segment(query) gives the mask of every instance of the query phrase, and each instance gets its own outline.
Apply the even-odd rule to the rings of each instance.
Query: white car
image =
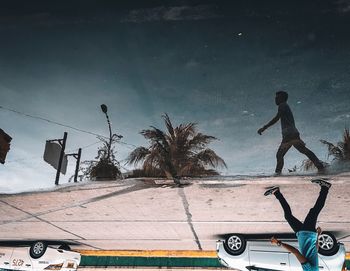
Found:
[[[29,271],[36,270],[34,271],[49,270],[76,271],[80,263],[81,257],[79,253],[71,251],[67,244],[60,245],[58,248],[50,247],[51,243],[44,241],[34,241],[30,243],[26,242],[20,242],[14,245],[11,243],[7,246],[0,246],[0,270],[14,270]]]
[[[244,271],[248,270],[263,271],[302,271],[302,268],[296,257],[281,247],[271,244],[270,239],[273,235],[249,234],[251,235],[233,234],[225,235],[223,240],[217,241],[217,253],[220,263],[225,266],[231,268]],[[320,271],[342,271],[346,270],[345,258],[346,254],[345,248],[342,243],[338,243],[334,235],[328,232],[323,232],[319,237],[319,267]],[[275,237],[297,248],[298,248],[298,243],[294,234],[276,234]]]

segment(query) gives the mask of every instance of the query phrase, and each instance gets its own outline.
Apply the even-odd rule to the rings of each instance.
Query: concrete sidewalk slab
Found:
[[[122,181],[81,183],[77,186],[65,187],[57,190],[37,193],[27,193],[12,195],[0,195],[0,239],[63,239],[74,240],[82,245],[78,248],[95,249],[148,249],[183,250],[214,250],[218,235],[235,232],[243,233],[282,232],[290,232],[290,228],[284,220],[282,210],[275,198],[262,196],[266,186],[278,184],[291,206],[295,215],[302,219],[313,205],[319,190],[318,186],[310,183],[311,176],[289,176],[281,177],[190,180],[190,185],[178,188],[169,181],[146,179],[127,179]],[[350,249],[350,220],[348,210],[350,199],[350,191],[349,174],[332,176],[333,184],[326,205],[319,218],[319,225],[325,230],[340,231],[339,238]]]

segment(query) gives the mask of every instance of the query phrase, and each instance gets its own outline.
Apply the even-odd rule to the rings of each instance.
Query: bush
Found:
[[[99,138],[103,144],[99,147],[97,156],[94,158],[98,160],[90,160],[82,162],[81,170],[83,173],[85,179],[96,180],[114,180],[121,177],[120,165],[115,156],[116,152],[113,146],[113,144],[117,143],[119,139],[118,135],[114,134],[112,137],[111,143],[107,140],[103,138],[99,137]]]

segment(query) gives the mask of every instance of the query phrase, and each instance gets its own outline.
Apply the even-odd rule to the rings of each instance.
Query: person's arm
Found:
[[[319,245],[318,238],[321,233],[322,233],[322,229],[319,227],[318,226],[316,230],[317,232],[316,246],[317,252],[319,249]]]
[[[284,243],[277,239],[273,237],[271,240],[271,243],[276,245],[281,246],[287,250],[288,251],[295,255],[298,260],[301,264],[303,264],[307,262],[307,260],[299,251],[299,250],[292,246],[288,244]]]
[[[258,134],[260,135],[268,128],[276,123],[280,118],[280,113],[278,112],[276,116],[267,124],[263,126],[263,127],[258,130]]]

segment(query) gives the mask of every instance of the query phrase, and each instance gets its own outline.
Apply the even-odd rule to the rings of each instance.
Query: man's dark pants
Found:
[[[284,165],[284,157],[288,150],[293,146],[301,153],[306,155],[314,164],[319,170],[323,169],[324,167],[322,163],[312,151],[306,147],[305,143],[300,139],[299,135],[295,135],[297,136],[288,137],[284,137],[276,155],[277,161],[277,163],[275,171],[277,173],[281,173]]]
[[[293,216],[291,209],[289,205],[280,191],[278,191],[274,194],[279,201],[284,211],[284,215],[286,220],[289,224],[295,233],[302,230],[307,231],[311,231],[316,232],[316,227],[317,219],[320,212],[324,206],[328,193],[329,188],[322,186],[317,200],[313,208],[311,208],[303,223]]]

